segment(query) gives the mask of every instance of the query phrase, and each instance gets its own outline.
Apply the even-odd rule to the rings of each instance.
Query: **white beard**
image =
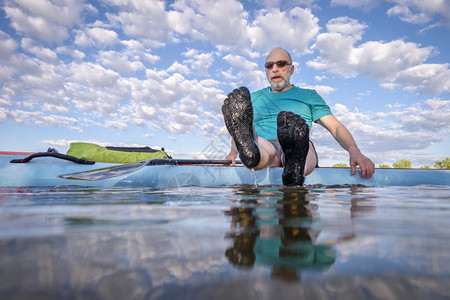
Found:
[[[270,83],[272,90],[279,91],[280,91],[286,88],[289,84],[287,80],[285,79],[283,79],[283,81],[278,83],[270,82]]]
[[[291,74],[287,75],[287,78],[283,78],[283,81],[276,83],[272,82],[272,80],[269,80],[271,87],[272,90],[279,91],[283,90],[290,85],[290,75]]]

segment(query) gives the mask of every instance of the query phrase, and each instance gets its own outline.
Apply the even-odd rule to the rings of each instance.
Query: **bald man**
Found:
[[[313,144],[309,139],[309,132],[313,122],[317,123],[326,128],[343,148],[348,152],[352,176],[356,172],[355,168],[358,164],[361,169],[361,176],[370,180],[375,170],[375,165],[371,160],[362,154],[350,132],[333,115],[329,107],[316,91],[297,87],[290,83],[290,78],[294,71],[291,55],[282,48],[274,48],[267,56],[265,62],[265,70],[270,86],[250,94],[247,88],[243,87],[234,90],[225,100],[222,109],[226,126],[232,138],[231,149],[226,159],[232,161],[234,166],[238,154],[243,164],[252,169],[257,170],[269,167],[284,167],[282,179],[284,185],[303,185],[304,177],[312,172],[318,165],[318,157]]]

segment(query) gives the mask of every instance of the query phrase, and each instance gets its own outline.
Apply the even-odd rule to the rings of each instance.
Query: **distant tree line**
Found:
[[[412,168],[412,164],[410,160],[404,159],[400,159],[392,164],[392,169],[393,168]],[[450,169],[450,157],[446,157],[443,161],[435,161],[434,165],[434,169]],[[349,168],[348,164],[342,163],[338,163],[334,165],[333,166],[333,167],[340,168]],[[380,163],[379,168],[391,168],[391,166],[390,166],[386,164],[381,164]],[[431,169],[431,167],[426,165],[427,166],[422,166],[419,168],[424,169]]]

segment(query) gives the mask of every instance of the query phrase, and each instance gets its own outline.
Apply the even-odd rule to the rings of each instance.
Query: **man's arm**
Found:
[[[355,166],[359,165],[361,169],[361,177],[365,178],[370,179],[375,171],[375,165],[370,159],[363,155],[357,146],[355,141],[351,134],[345,126],[337,120],[335,116],[331,115],[327,115],[319,119],[317,122],[328,130],[336,140],[349,154],[349,159],[351,170],[351,174],[354,175],[356,171]]]

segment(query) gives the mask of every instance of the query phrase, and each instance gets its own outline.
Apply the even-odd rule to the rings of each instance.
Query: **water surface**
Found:
[[[314,299],[447,299],[450,294],[450,188],[446,186],[390,187],[322,187],[292,188],[240,186],[215,188],[187,187],[167,189],[99,189],[75,187],[35,188],[1,188],[0,193],[0,299],[10,299],[261,299],[309,298]]]

